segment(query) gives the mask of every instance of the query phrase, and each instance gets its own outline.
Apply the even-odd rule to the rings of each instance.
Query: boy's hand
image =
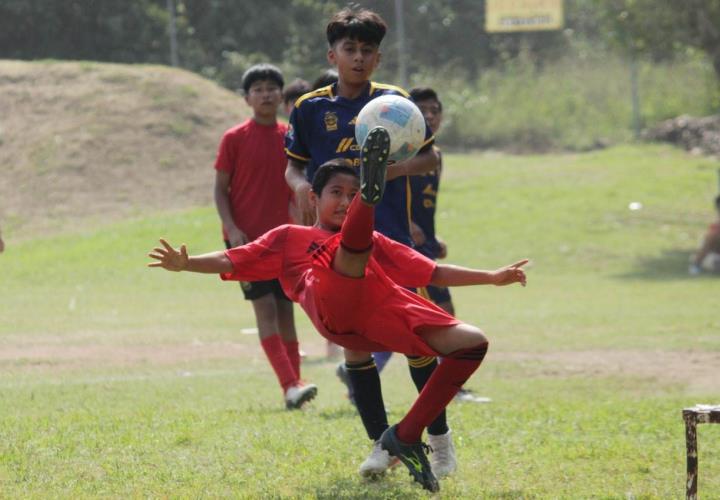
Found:
[[[309,194],[311,189],[311,185],[308,182],[298,187],[295,193],[295,198],[297,206],[302,218],[301,225],[312,226],[315,222],[315,210],[311,203]]]
[[[494,271],[495,277],[495,286],[503,286],[518,282],[523,286],[526,286],[527,279],[524,270],[520,268],[528,263],[529,259],[524,259],[515,263],[498,269]]]
[[[249,241],[245,233],[236,227],[232,228],[226,228],[227,236],[231,246],[234,247],[240,246],[245,244]]]
[[[161,267],[167,270],[177,272],[181,271],[187,268],[189,260],[186,245],[182,244],[178,253],[165,239],[159,239],[164,248],[156,247],[153,250],[148,256],[159,261],[149,263],[147,267]]]
[[[436,239],[439,245],[439,252],[437,258],[440,259],[444,259],[447,257],[448,251],[446,243],[438,237],[436,237]]]

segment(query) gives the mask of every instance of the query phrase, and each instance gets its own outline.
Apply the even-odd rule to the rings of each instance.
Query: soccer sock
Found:
[[[262,347],[273,369],[284,392],[290,387],[298,384],[298,377],[286,352],[286,350],[281,338],[277,333],[261,340]]]
[[[300,378],[300,365],[301,361],[299,349],[299,343],[296,341],[292,341],[282,340],[289,360],[294,370],[295,374],[298,379]]]
[[[428,356],[420,357],[414,357],[408,356],[408,364],[412,380],[420,393],[438,365],[437,358]],[[447,423],[446,412],[444,408],[435,420],[428,425],[428,433],[434,435],[442,435],[447,433],[449,429]]]
[[[407,414],[399,423],[397,427],[397,436],[402,442],[411,443],[419,441],[422,434],[423,429],[431,423],[447,405],[473,372],[479,367],[487,351],[488,343],[483,343],[471,348],[458,350],[445,357],[435,370],[425,385],[417,399]]]
[[[357,363],[346,363],[347,373],[352,384],[356,406],[368,435],[373,441],[377,441],[383,432],[388,428],[388,424],[382,394],[379,375],[374,360],[371,359],[365,362]]]
[[[390,351],[386,351],[384,352],[376,352],[372,353],[374,359],[376,364],[378,373],[381,373],[384,368],[390,359],[393,353]]]
[[[374,225],[374,207],[363,203],[358,192],[352,201],[348,209],[346,217],[341,229],[341,245],[347,250],[354,253],[363,253],[369,250],[372,245],[372,237]]]

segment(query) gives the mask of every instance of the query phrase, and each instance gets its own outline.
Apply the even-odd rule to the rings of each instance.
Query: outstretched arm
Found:
[[[460,286],[492,284],[498,286],[503,286],[519,282],[522,286],[526,286],[526,276],[522,267],[529,262],[526,258],[513,264],[491,271],[471,269],[458,266],[441,264],[437,265],[433,274],[430,284],[436,286]]]
[[[184,244],[177,250],[170,245],[166,240],[160,238],[160,242],[164,247],[156,247],[147,255],[157,261],[149,263],[147,267],[161,267],[167,270],[176,272],[183,271],[216,274],[232,272],[233,268],[232,264],[223,251],[214,252],[196,256],[188,256],[187,250]]]
[[[433,147],[418,154],[414,157],[410,159],[390,165],[388,165],[386,178],[388,181],[401,176],[418,175],[424,174],[432,171],[438,167],[439,163],[439,156]]]

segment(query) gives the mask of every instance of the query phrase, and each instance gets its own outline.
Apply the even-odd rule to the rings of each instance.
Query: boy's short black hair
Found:
[[[273,81],[282,89],[284,85],[284,81],[281,71],[276,66],[265,63],[261,63],[253,66],[246,70],[242,78],[242,86],[245,93],[247,94],[250,88],[255,82],[265,80]]]
[[[296,101],[300,97],[306,93],[310,92],[312,89],[309,83],[305,80],[297,78],[286,86],[283,92],[283,100],[285,104]]]
[[[429,87],[417,87],[410,90],[409,94],[412,101],[416,103],[422,101],[433,100],[437,102],[439,106],[440,111],[442,112],[442,103],[439,98],[435,90]]]
[[[326,31],[327,41],[331,47],[338,41],[345,38],[362,42],[374,44],[379,46],[383,39],[387,30],[387,26],[384,20],[376,13],[370,10],[364,9],[355,9],[347,7],[336,13],[330,20],[327,26]]]
[[[313,82],[312,86],[312,90],[316,90],[323,87],[334,84],[339,80],[339,76],[337,71],[333,69],[328,69],[323,73]]]
[[[338,174],[345,174],[350,175],[359,179],[359,175],[356,169],[352,166],[352,162],[345,158],[336,158],[323,163],[318,169],[315,174],[312,181],[312,190],[317,196],[321,195],[322,191],[332,177]]]

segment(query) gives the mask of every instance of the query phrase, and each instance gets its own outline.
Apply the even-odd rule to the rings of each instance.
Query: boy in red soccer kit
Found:
[[[415,480],[431,491],[439,491],[439,485],[430,467],[421,437],[423,431],[451,401],[457,391],[480,365],[487,351],[488,342],[481,330],[458,320],[430,302],[409,291],[405,287],[493,284],[499,286],[527,282],[522,268],[527,259],[491,272],[439,264],[373,230],[375,209],[384,192],[389,135],[379,126],[369,133],[361,152],[361,179],[358,184],[357,172],[342,159],[332,160],[320,166],[313,180],[311,200],[316,210],[317,222],[313,227],[285,225],[270,231],[251,243],[225,251],[190,257],[184,244],[177,251],[164,240],[148,255],[157,261],[148,265],[169,270],[220,274],[223,279],[245,280],[278,278],[287,294],[301,305],[319,332],[325,337],[348,349],[362,351],[392,351],[414,356],[443,356],[444,360],[433,373],[410,410],[399,423],[388,428],[380,438],[382,448],[402,462]],[[387,326],[381,330],[376,329],[377,322]]]
[[[221,141],[215,164],[216,176],[214,193],[217,209],[222,222],[226,248],[236,247],[254,240],[269,230],[289,222],[289,211],[292,194],[284,180],[285,165],[284,142],[287,126],[276,121],[277,110],[282,98],[283,77],[280,71],[272,65],[263,64],[250,67],[243,76],[242,82],[247,104],[252,108],[253,117],[226,131]],[[243,294],[252,304],[257,324],[261,345],[280,383],[288,410],[299,408],[317,394],[317,386],[300,382],[300,355],[294,321],[293,306],[276,279],[264,280],[246,280],[241,282]]]

